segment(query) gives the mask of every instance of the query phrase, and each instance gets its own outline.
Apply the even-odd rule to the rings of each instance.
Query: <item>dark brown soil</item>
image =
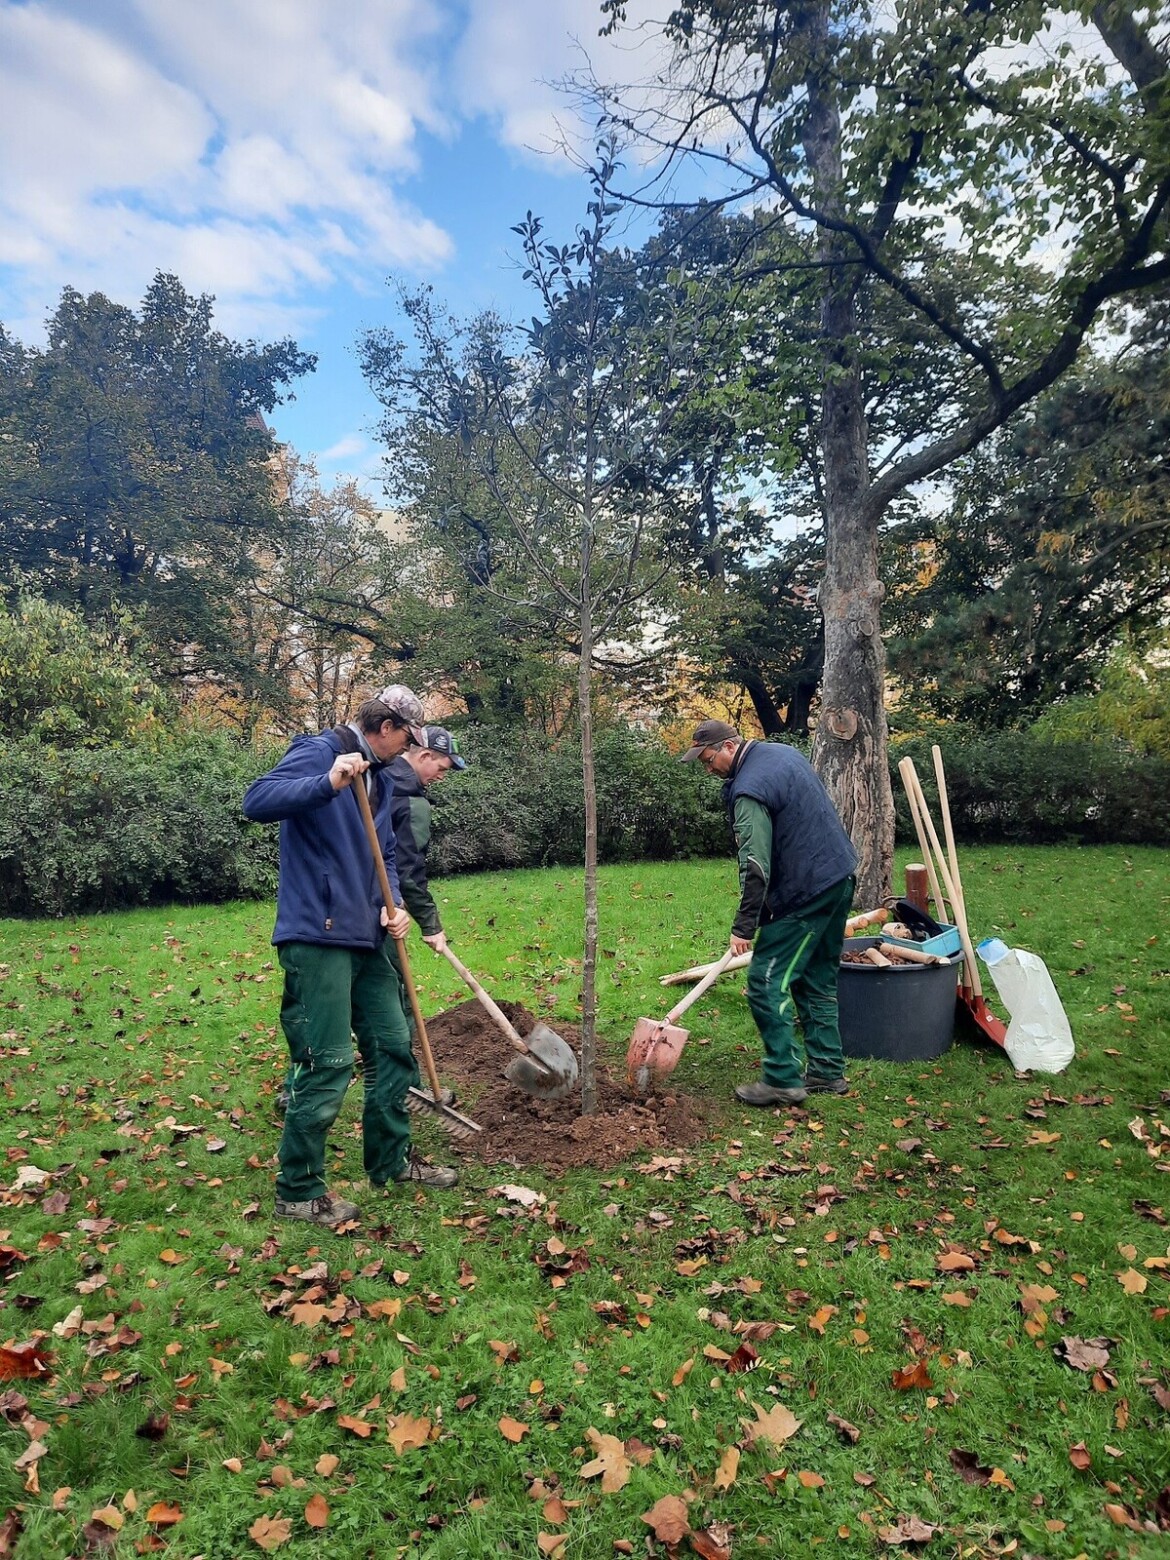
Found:
[[[597,1065],[598,1110],[593,1116],[581,1117],[579,1089],[561,1101],[541,1100],[527,1095],[503,1077],[503,1069],[515,1052],[476,1001],[469,1001],[427,1020],[427,1030],[441,1082],[457,1091],[460,1109],[485,1129],[459,1146],[460,1151],[487,1164],[540,1167],[554,1172],[577,1167],[607,1168],[646,1151],[677,1150],[706,1140],[718,1111],[714,1103],[674,1094],[646,1100],[633,1099],[621,1073]],[[523,1038],[537,1020],[520,1005],[506,1002],[499,1004]],[[550,1026],[575,1052],[580,1051],[578,1030],[558,1020]]]

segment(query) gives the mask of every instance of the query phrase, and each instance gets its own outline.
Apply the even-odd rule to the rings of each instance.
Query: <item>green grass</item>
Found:
[[[1072,1020],[1079,1056],[1060,1078],[1016,1079],[1001,1052],[960,1044],[932,1065],[853,1064],[853,1096],[812,1100],[807,1114],[747,1112],[730,1089],[757,1071],[759,1046],[736,978],[692,1009],[678,1086],[726,1102],[720,1128],[676,1169],[635,1161],[604,1174],[468,1169],[457,1192],[384,1202],[385,1233],[348,1240],[271,1220],[272,1090],[283,1068],[267,904],[0,925],[0,1046],[4,1054],[3,1184],[35,1165],[54,1179],[3,1197],[0,1244],[17,1249],[1,1276],[7,1342],[49,1334],[53,1379],[11,1382],[0,1427],[0,1512],[20,1507],[20,1560],[143,1553],[156,1531],[172,1556],[225,1560],[259,1552],[248,1531],[260,1516],[290,1521],[287,1557],[539,1555],[538,1534],[564,1533],[569,1558],[646,1552],[643,1514],[664,1495],[687,1495],[691,1529],[730,1535],[734,1555],[895,1555],[878,1534],[904,1513],[940,1527],[926,1554],[1141,1557],[1165,1553],[1166,1536],[1118,1525],[1106,1508],[1152,1520],[1168,1471],[1170,1321],[1167,1257],[1170,1232],[1149,1210],[1170,1206],[1170,952],[1170,876],[1157,850],[968,850],[962,863],[973,925],[1045,957]],[[721,950],[732,910],[732,865],[718,862],[604,871],[599,995],[606,1055],[620,1059],[634,1021],[670,1005],[656,977]],[[554,870],[440,882],[445,918],[462,957],[499,995],[571,1022],[580,970],[580,875]],[[643,1444],[620,1491],[581,1477],[593,1432]],[[737,1322],[776,1323],[751,1374],[729,1374],[705,1349],[735,1350]],[[302,1326],[274,1304],[308,1287],[315,1264],[339,1318]],[[414,959],[429,1012],[465,996],[449,966],[419,949]],[[785,1446],[748,1445],[743,1423],[781,1402],[803,1423]],[[334,1185],[361,1176],[353,1097],[333,1133]],[[1096,1379],[1056,1358],[1061,1337],[1110,1339],[1108,1365]],[[398,1455],[386,1427],[405,1414],[430,1421],[432,1440]],[[36,1495],[14,1467],[34,1434],[45,1447]],[[535,1188],[547,1201],[527,1211],[490,1190],[504,1181]],[[891,1374],[922,1356],[932,1385],[896,1391]],[[50,1333],[77,1305],[98,1330],[64,1339]],[[106,1546],[90,1514],[113,1504],[125,1520]],[[969,1453],[993,1482],[965,1483],[950,1453]],[[155,1501],[181,1508],[179,1524],[153,1529],[145,1519]],[[328,1503],[328,1526],[315,1532],[303,1515],[317,1493]],[[971,1254],[973,1271],[939,1271],[947,1246]],[[736,1482],[716,1487],[721,1457],[740,1446]],[[1023,1313],[1023,1285],[1046,1285],[1038,1316]],[[498,1428],[505,1416],[531,1427],[515,1445]],[[554,1288],[554,1269],[576,1251],[578,1271]],[[342,1429],[339,1415],[371,1423],[368,1440]],[[386,1298],[403,1302],[393,1319],[363,1309]],[[840,1437],[830,1414],[861,1431],[855,1446]],[[1117,1277],[1133,1268],[1146,1290],[1129,1294]],[[1083,1441],[1091,1465],[1074,1468],[1068,1449]],[[168,1414],[160,1439],[137,1432]]]

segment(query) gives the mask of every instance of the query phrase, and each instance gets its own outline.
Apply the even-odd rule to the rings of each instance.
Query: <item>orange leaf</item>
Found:
[[[409,1450],[423,1447],[430,1438],[432,1427],[431,1421],[424,1417],[417,1418],[405,1414],[391,1419],[388,1424],[387,1439],[400,1455]]]
[[[1132,1295],[1142,1294],[1146,1291],[1148,1284],[1147,1278],[1132,1267],[1116,1275],[1118,1281],[1125,1293]]]
[[[680,1496],[664,1496],[651,1509],[642,1515],[641,1520],[649,1526],[660,1543],[679,1544],[690,1532],[686,1502]]]
[[[831,1305],[823,1305],[808,1318],[808,1325],[811,1330],[823,1337],[826,1324],[837,1312],[838,1307]]]
[[[954,1250],[946,1250],[936,1258],[936,1267],[943,1272],[972,1271],[975,1267],[975,1260],[965,1253]]]
[[[925,1361],[918,1360],[912,1365],[892,1372],[891,1381],[896,1390],[908,1390],[916,1388],[929,1389],[934,1385]]]
[[[964,1308],[972,1306],[972,1298],[963,1291],[953,1291],[941,1294],[941,1302],[949,1306]]]
[[[41,1348],[38,1341],[12,1347],[0,1347],[0,1379],[27,1379],[49,1375],[49,1364],[54,1357],[50,1352]]]
[[[185,1256],[179,1254],[171,1248],[167,1248],[159,1253],[159,1260],[164,1263],[170,1265],[176,1265],[180,1264],[186,1260]]]
[[[110,1505],[92,1510],[90,1520],[115,1532],[121,1529],[125,1519],[123,1514],[116,1506]]]
[[[597,1455],[580,1469],[580,1477],[584,1479],[600,1476],[602,1493],[616,1493],[628,1483],[632,1466],[623,1442],[616,1437],[599,1432],[591,1426],[585,1434]]]
[[[802,1487],[809,1489],[823,1488],[825,1483],[823,1477],[813,1471],[803,1470],[798,1472],[797,1477]]]
[[[323,1497],[318,1492],[310,1498],[305,1507],[304,1516],[306,1523],[313,1528],[322,1529],[328,1524],[330,1512],[329,1506]]]
[[[1069,1460],[1072,1466],[1080,1471],[1088,1471],[1091,1467],[1091,1455],[1083,1442],[1078,1442],[1069,1447]]]
[[[539,1532],[537,1536],[538,1547],[542,1555],[552,1557],[563,1555],[569,1535]]]
[[[149,1524],[155,1526],[168,1526],[176,1524],[183,1519],[183,1514],[179,1506],[161,1501],[152,1505],[145,1515],[145,1521]]]
[[[682,1362],[672,1377],[671,1385],[675,1387],[680,1386],[693,1367],[695,1362],[693,1357]]]
[[[400,1392],[406,1390],[407,1382],[406,1374],[404,1366],[399,1366],[392,1374],[390,1378],[390,1386],[393,1391]]]
[[[315,1465],[315,1472],[322,1477],[330,1477],[337,1469],[340,1459],[334,1454],[327,1453],[321,1455]]]
[[[519,1444],[530,1430],[531,1426],[508,1416],[504,1416],[498,1422],[498,1428],[505,1439],[514,1444]]]
[[[741,1423],[748,1432],[753,1444],[763,1441],[776,1448],[782,1447],[800,1428],[802,1424],[783,1404],[776,1403],[767,1412],[757,1403],[752,1402],[758,1419],[753,1423],[742,1419]]]
[[[374,1426],[370,1423],[362,1419],[347,1415],[338,1415],[336,1422],[339,1427],[363,1439],[368,1438],[372,1433]]]
[[[261,1516],[248,1529],[249,1535],[256,1545],[268,1553],[290,1541],[292,1534],[292,1519]]]
[[[714,1486],[716,1490],[725,1490],[731,1488],[736,1481],[740,1457],[740,1453],[737,1447],[732,1446],[726,1448],[722,1454],[718,1468],[714,1477]]]

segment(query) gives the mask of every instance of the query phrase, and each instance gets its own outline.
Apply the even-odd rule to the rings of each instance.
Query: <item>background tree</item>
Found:
[[[315,363],[287,340],[268,347],[234,343],[212,328],[212,299],[190,296],[174,276],[157,275],[137,313],[96,293],[87,297],[67,288],[51,320],[44,350],[26,349],[0,333],[0,582],[31,576],[48,599],[75,606],[92,622],[116,608],[133,608],[144,652],[162,677],[205,671],[230,674],[237,655],[230,610],[244,557],[276,544],[285,523],[269,464],[275,447],[262,415],[275,406],[283,389]]]
[[[1170,98],[1164,42],[1153,38],[1159,8],[1110,0],[1090,13],[1104,48],[1083,42],[1080,5],[971,5],[907,0],[892,13],[822,0],[695,0],[674,8],[664,27],[674,55],[649,108],[636,91],[596,88],[617,124],[661,152],[668,170],[685,155],[710,161],[730,200],[771,198],[778,220],[807,226],[815,235],[820,369],[817,434],[824,474],[826,561],[820,604],[826,628],[823,703],[813,754],[860,852],[859,894],[868,901],[888,890],[894,815],[886,759],[879,528],[894,498],[977,446],[1068,369],[1103,304],[1170,277],[1162,246],[1170,187]],[[867,279],[896,299],[922,336],[951,354],[967,393],[923,427],[917,440],[875,478],[862,375],[866,338],[858,304]],[[949,249],[967,256],[974,286],[959,295],[922,271],[923,239],[945,234]],[[626,0],[602,0],[609,28],[626,22]],[[1046,248],[1050,264],[1039,287],[1033,260]]]

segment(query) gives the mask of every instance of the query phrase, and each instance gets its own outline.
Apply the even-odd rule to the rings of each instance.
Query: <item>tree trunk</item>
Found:
[[[596,972],[598,937],[597,870],[597,807],[594,762],[594,740],[591,700],[592,621],[588,566],[583,571],[580,623],[581,637],[578,686],[585,821],[584,912],[584,942],[582,976],[581,1072],[581,1111],[583,1115],[595,1114],[597,1106],[595,1066],[596,1044]]]
[[[825,278],[821,317],[822,382],[820,439],[825,483],[826,559],[820,602],[826,635],[821,714],[813,745],[813,763],[829,791],[858,852],[858,902],[874,905],[889,893],[893,856],[894,814],[887,759],[888,736],[884,706],[884,654],[879,615],[883,591],[877,569],[877,524],[880,511],[866,502],[869,486],[866,420],[855,333],[857,268],[844,241],[828,225],[820,227],[819,247]],[[840,116],[827,73],[822,80],[817,62],[830,56],[828,4],[818,0],[802,14],[809,59],[808,114],[801,136],[820,210],[829,218],[840,215],[842,178]]]
[[[761,676],[755,672],[741,669],[739,674],[749,696],[765,737],[779,736],[784,728],[784,721],[770,691]]]

